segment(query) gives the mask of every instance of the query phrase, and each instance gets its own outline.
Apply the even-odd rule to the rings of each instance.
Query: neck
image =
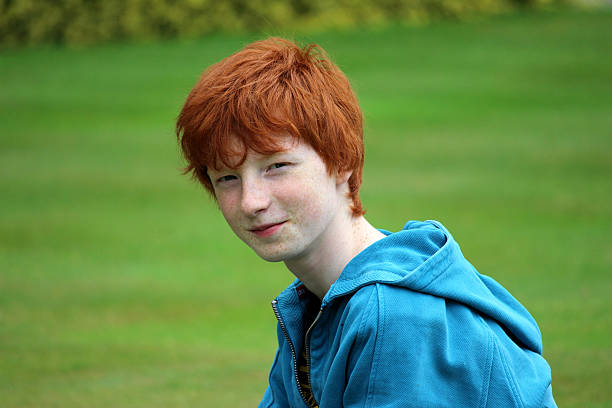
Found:
[[[287,267],[307,288],[321,299],[325,296],[331,286],[337,279],[348,262],[360,252],[373,243],[385,236],[373,226],[362,216],[354,217],[347,211],[338,222],[330,224],[330,230],[325,232],[324,236],[317,246],[298,258],[285,261]]]

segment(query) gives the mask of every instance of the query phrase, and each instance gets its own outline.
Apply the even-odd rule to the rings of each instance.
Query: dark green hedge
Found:
[[[143,39],[177,37],[191,37],[213,32],[220,32],[294,29],[333,28],[375,24],[391,20],[397,21],[420,22],[443,17],[459,18],[476,13],[497,13],[517,7],[529,7],[558,2],[560,0],[0,0],[0,46],[48,43],[62,43],[78,45],[89,44],[121,39]]]

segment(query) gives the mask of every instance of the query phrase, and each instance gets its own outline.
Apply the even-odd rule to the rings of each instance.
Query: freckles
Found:
[[[273,221],[278,220],[284,217],[290,221],[277,237],[264,240],[259,239],[239,228],[243,215],[240,208],[240,200],[233,200],[231,194],[227,195],[219,202],[228,222],[235,224],[235,233],[261,257],[270,261],[280,261],[308,253],[309,248],[318,248],[311,245],[315,242],[323,242],[318,239],[332,221],[338,209],[338,199],[336,179],[329,176],[326,167],[313,150],[311,156],[306,155],[302,165],[293,170],[284,177],[272,178],[267,186],[271,204],[267,212],[263,213],[262,219]]]
[[[227,213],[231,213],[236,209],[238,204],[238,200],[232,197],[224,196],[220,196],[222,197],[217,196],[217,200],[219,207],[224,214]]]
[[[229,226],[232,230],[242,241],[246,242],[245,238],[242,231],[239,229],[240,219],[237,209],[239,208],[236,201],[226,197],[225,197],[218,200],[219,208],[224,218]]]
[[[325,207],[330,195],[329,186],[330,180],[324,167],[322,168],[315,168],[303,173],[299,175],[298,179],[286,186],[284,190],[284,196],[288,199],[287,202],[291,202],[294,209],[294,214],[299,215],[300,220],[310,217],[319,217],[326,211]]]

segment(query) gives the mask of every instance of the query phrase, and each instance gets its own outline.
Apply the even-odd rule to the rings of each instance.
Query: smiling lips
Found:
[[[279,223],[267,224],[262,225],[249,230],[250,231],[259,237],[267,237],[271,236],[277,232],[286,221],[283,221]]]

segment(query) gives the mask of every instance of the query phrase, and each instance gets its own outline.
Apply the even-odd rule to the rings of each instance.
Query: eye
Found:
[[[217,177],[216,183],[223,183],[228,182],[237,178],[233,175],[226,175],[218,178]]]
[[[281,168],[285,167],[289,165],[289,163],[285,162],[278,162],[280,163],[275,163],[269,166],[268,169],[268,170],[272,170]]]

